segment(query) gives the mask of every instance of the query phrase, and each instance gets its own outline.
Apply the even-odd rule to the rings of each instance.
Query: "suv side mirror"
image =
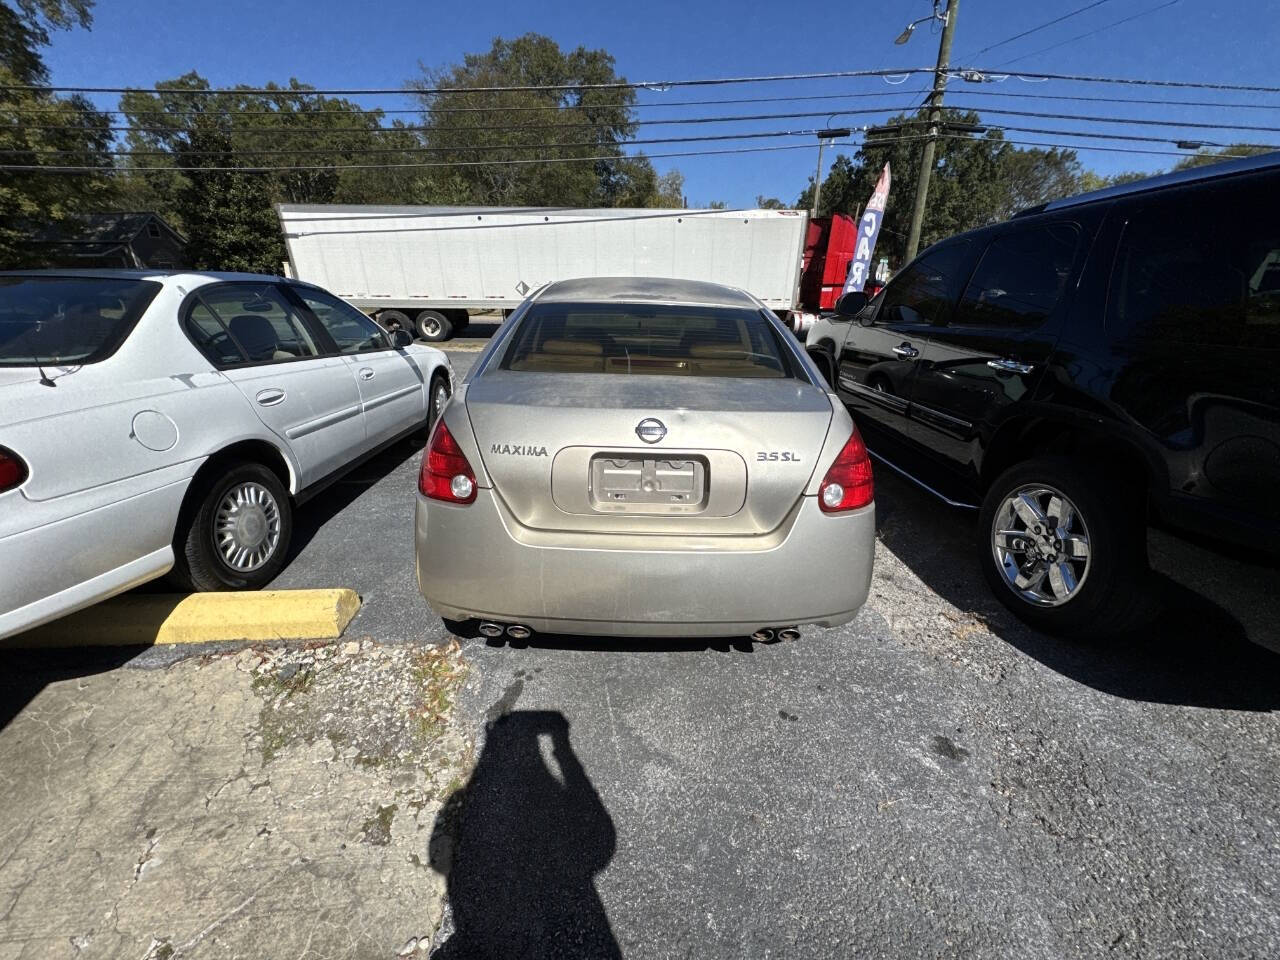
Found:
[[[389,332],[390,343],[395,349],[402,349],[409,346],[413,341],[412,335],[407,331],[401,328],[397,328]]]
[[[849,318],[855,317],[867,304],[868,298],[864,291],[852,291],[841,296],[837,302],[835,308],[838,315]]]

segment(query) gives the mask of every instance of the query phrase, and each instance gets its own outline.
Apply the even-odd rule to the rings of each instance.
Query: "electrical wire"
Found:
[[[18,172],[52,174],[139,175],[158,172],[224,172],[255,173],[423,168],[524,165],[546,163],[617,161],[626,156],[604,156],[535,158],[471,161],[423,161],[387,164],[328,164],[297,166],[243,166],[135,168],[67,165],[0,164],[0,172]],[[1081,151],[1163,156],[1192,156],[1185,151],[1119,147],[1098,145],[1003,139],[977,139],[961,134],[937,134],[938,139],[959,140],[977,144],[1013,145]],[[813,142],[794,144],[655,153],[643,155],[650,159],[748,154],[813,149]],[[864,149],[897,143],[907,143],[929,139],[928,134],[892,137],[879,137],[856,144],[846,138],[834,141],[837,146],[855,146]],[[1217,156],[1224,158],[1248,156],[1225,151]],[[1067,136],[1079,136],[1071,132],[1062,132]]]
[[[1079,40],[1093,36],[1120,25],[1161,10],[1176,4],[1179,0],[1170,0],[1164,3],[1105,25],[1099,28],[1059,42],[1004,62],[1001,66],[1018,62],[1061,47]]]
[[[602,128],[601,124],[575,123],[558,124],[493,124],[457,127],[424,125],[393,127],[350,126],[346,127],[308,127],[296,126],[268,127],[234,127],[223,132],[233,135],[314,135],[325,133],[349,133],[386,134],[428,132],[443,134],[448,133],[546,131],[589,130]],[[1280,126],[1089,115],[1040,111],[1024,111],[994,106],[951,103],[944,109],[982,111],[990,115],[1163,127],[1232,130],[1280,133]],[[898,109],[893,105],[833,112],[825,111],[786,112],[666,119],[647,119],[632,121],[628,127],[694,125],[786,119],[804,119],[890,113]],[[154,135],[169,133],[180,135],[189,132],[180,128],[169,131],[123,126],[89,128],[82,126],[44,126],[28,125],[22,129],[65,132],[130,131]],[[315,152],[333,152],[342,148],[333,148]],[[265,151],[249,149],[240,152],[257,153]],[[964,92],[957,96],[968,97],[974,93]],[[117,151],[138,154],[146,151]]]
[[[915,67],[902,69],[831,71],[659,81],[524,85],[456,87],[363,88],[290,90],[278,88],[196,89],[167,89],[159,91],[132,87],[90,87],[13,84],[0,85],[0,91],[100,94],[157,93],[180,97],[227,96],[295,96],[302,94],[316,96],[430,96],[452,94],[526,92],[541,93],[598,90],[651,90],[661,92],[674,87],[689,87],[789,81],[902,75],[935,72],[935,67]]]
[[[968,59],[979,56],[996,48],[1012,42],[1049,27],[1108,2],[1111,0],[1094,0],[1094,2],[1085,5],[1037,26],[994,43],[972,54],[967,55],[959,59]]]

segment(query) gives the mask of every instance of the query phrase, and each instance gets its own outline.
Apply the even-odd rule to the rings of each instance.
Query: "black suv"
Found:
[[[1155,610],[1146,586],[1146,529],[1149,522],[1259,553],[1268,567],[1280,553],[1280,152],[1146,180],[1035,207],[1009,221],[938,242],[909,264],[868,304],[855,294],[840,305],[849,322],[842,343],[825,341],[809,348],[864,431],[876,458],[951,502],[980,510],[978,556],[995,593],[1017,614],[1040,628],[1067,633],[1111,633],[1131,629]]]

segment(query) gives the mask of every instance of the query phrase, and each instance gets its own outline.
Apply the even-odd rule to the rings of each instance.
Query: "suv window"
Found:
[[[324,292],[304,287],[292,287],[293,291],[309,308],[337,345],[340,354],[349,354],[389,348],[389,342],[385,333],[375,322],[353,307],[338,298]]]
[[[1194,345],[1280,349],[1280,197],[1256,182],[1232,185],[1211,184],[1160,200],[1151,200],[1128,217],[1115,263],[1109,300],[1107,328],[1114,337],[1181,342]]]
[[[969,282],[950,324],[1028,330],[1041,326],[1060,301],[1070,272],[1079,234],[1074,224],[1052,223],[1000,233],[990,242]]]
[[[882,291],[883,301],[875,319],[875,324],[936,324],[944,322],[959,291],[960,281],[960,270],[969,246],[969,240],[950,243],[928,251],[909,266]]]
[[[294,309],[284,300],[274,284],[247,284],[218,285],[198,291],[199,301],[219,319],[240,351],[251,362],[283,361],[316,356],[320,353],[309,331]],[[188,329],[198,338],[193,326],[193,315],[188,315]]]

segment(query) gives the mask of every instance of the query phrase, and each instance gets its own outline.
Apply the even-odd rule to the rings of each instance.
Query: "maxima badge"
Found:
[[[647,443],[656,443],[665,437],[667,429],[661,421],[652,418],[648,418],[641,421],[637,426],[635,432],[640,439]]]

